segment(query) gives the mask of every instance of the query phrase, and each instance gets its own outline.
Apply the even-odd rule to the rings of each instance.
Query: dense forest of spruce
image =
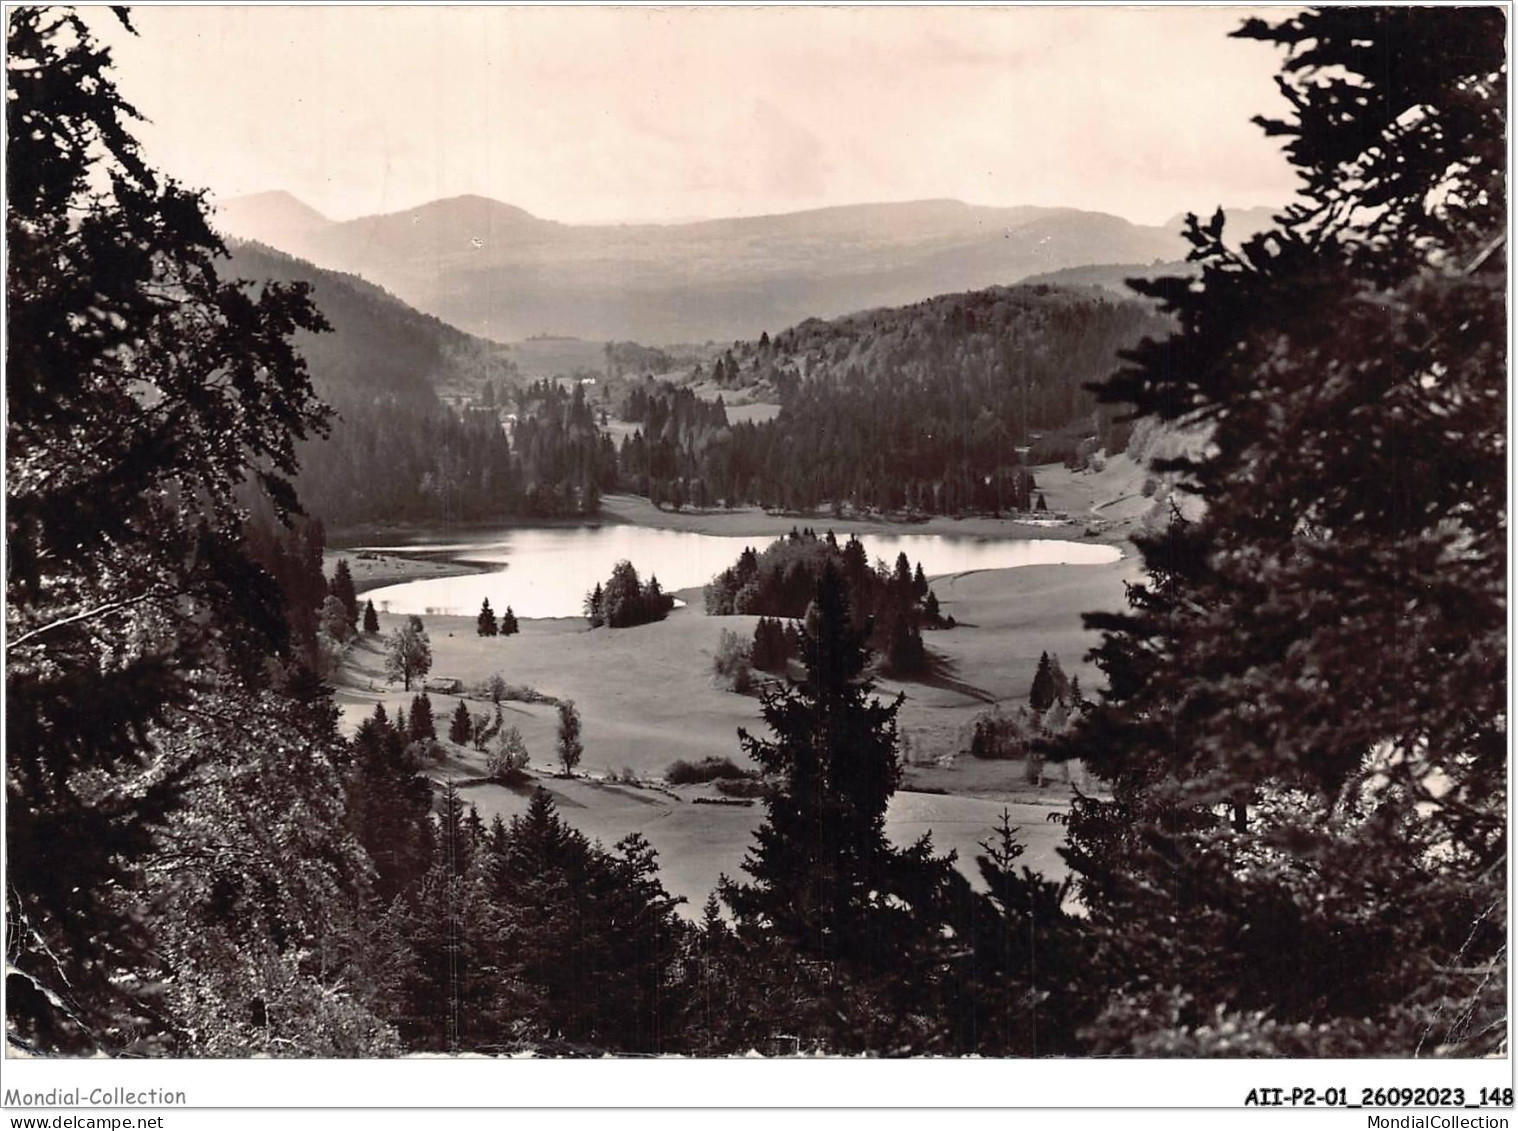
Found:
[[[287,606],[315,601],[320,527],[274,528],[296,512],[299,456],[333,421],[290,337],[324,324],[306,286],[238,284],[197,197],[149,168],[130,133],[135,120],[84,17],[62,7],[8,11],[7,818],[6,1039],[29,1054],[357,1056],[414,1050],[735,1054],[749,1052],[1154,1056],[1484,1056],[1505,1051],[1507,1013],[1505,17],[1497,8],[1338,7],[1246,22],[1238,33],[1286,50],[1287,118],[1266,123],[1302,176],[1302,199],[1238,252],[1223,241],[1224,216],[1188,227],[1200,278],[1144,283],[1176,331],[1134,347],[1097,395],[1149,418],[1212,426],[1212,444],[1177,467],[1206,502],[1205,514],[1136,540],[1147,572],[1124,613],[1092,617],[1105,686],[1044,753],[1085,760],[1103,787],[1072,806],[1062,884],[1020,867],[1016,829],[988,829],[974,887],[930,843],[891,844],[885,810],[901,779],[897,706],[872,693],[860,586],[824,551],[794,640],[797,675],[762,696],[763,732],[734,737],[765,779],[764,814],[741,875],[724,879],[698,919],[680,917],[641,838],[598,848],[568,826],[543,794],[514,822],[483,827],[450,789],[439,799],[411,753],[418,709],[402,730],[379,712],[346,739],[328,686],[302,655]],[[516,452],[483,441],[469,451],[576,508],[611,469],[583,396],[539,386],[520,407],[542,430]],[[982,404],[931,387],[924,368],[882,382],[875,445],[907,426],[886,388],[947,420],[955,453]],[[839,410],[794,498],[864,491],[832,456],[876,426]],[[963,470],[921,447],[911,482],[920,501]],[[1010,442],[1017,398],[967,358],[966,386],[1006,409]],[[357,610],[336,577],[320,605],[346,624]],[[1032,293],[1030,317],[1058,319],[1063,298]],[[578,716],[561,703],[561,733],[579,757]],[[261,529],[242,500],[251,482],[267,500]],[[461,461],[437,499],[480,470]],[[864,405],[844,372],[837,396]]]
[[[729,424],[719,402],[701,402],[688,390],[663,382],[632,387],[619,406],[621,417],[641,427],[621,445],[620,486],[664,504],[708,506],[726,502],[808,511],[830,504],[877,510],[951,514],[1032,509],[1024,453],[1043,434],[1074,426],[1117,451],[1127,442],[1119,410],[1099,407],[1088,385],[1110,372],[1121,351],[1166,328],[1164,317],[1145,304],[1044,286],[996,288],[827,321],[811,320],[789,330],[726,350],[703,375],[721,387],[777,398],[783,408],[772,422]]]
[[[309,510],[333,526],[385,521],[449,523],[512,516],[549,517],[597,514],[601,492],[616,484],[616,453],[579,385],[572,392],[545,380],[517,392],[520,416],[508,436],[497,410],[480,408],[453,409],[438,405],[422,413],[393,402],[342,407],[331,441],[309,443],[302,451],[301,495]]]

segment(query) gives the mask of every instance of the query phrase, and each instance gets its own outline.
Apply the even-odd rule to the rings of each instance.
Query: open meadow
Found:
[[[630,628],[589,628],[582,618],[523,619],[516,636],[481,637],[471,616],[423,616],[434,658],[428,681],[430,694],[441,733],[461,697],[475,714],[494,710],[483,686],[493,676],[553,699],[574,699],[583,720],[584,755],[575,780],[559,777],[554,751],[558,712],[552,702],[504,702],[505,724],[518,727],[532,756],[531,769],[558,802],[566,820],[605,844],[640,830],[659,851],[666,885],[698,907],[722,871],[734,875],[762,815],[762,806],[719,805],[710,786],[659,787],[671,762],[723,757],[749,768],[737,734],[740,727],[765,737],[758,696],[729,691],[714,674],[712,660],[725,629],[750,638],[756,616],[705,616],[699,588],[678,592],[685,603],[663,621]],[[1122,607],[1125,585],[1140,576],[1132,550],[1111,564],[980,570],[931,577],[933,590],[958,627],[926,633],[933,669],[921,680],[878,679],[877,692],[884,699],[903,697],[898,722],[912,749],[903,787],[890,805],[888,831],[901,844],[931,830],[937,847],[956,849],[966,873],[1005,805],[1029,848],[1023,860],[1046,875],[1061,875],[1059,814],[1084,775],[1081,767],[1050,767],[1042,787],[1025,782],[1022,761],[978,761],[967,752],[974,717],[995,703],[1014,708],[1025,703],[1041,653],[1048,651],[1088,688],[1099,686],[1099,673],[1083,659],[1097,638],[1082,627],[1082,612]],[[1123,466],[1097,474],[1038,468],[1054,504],[1078,517],[1074,524],[1034,526],[993,519],[937,520],[911,525],[912,532],[1015,536],[1082,536],[1090,509],[1128,486],[1133,477]],[[383,638],[405,618],[381,612],[379,637],[360,637],[339,675],[337,700],[350,733],[381,702],[388,712],[407,708],[413,693],[385,680]],[[610,520],[711,533],[780,536],[799,520],[750,508],[728,512],[672,513],[628,497],[614,497],[603,508]],[[483,755],[447,743],[450,755],[433,776],[461,780],[463,797],[487,819],[521,813],[532,791],[484,783]],[[868,519],[804,521],[846,534],[901,531],[902,524]],[[1129,523],[1102,523],[1099,540],[1121,543]]]

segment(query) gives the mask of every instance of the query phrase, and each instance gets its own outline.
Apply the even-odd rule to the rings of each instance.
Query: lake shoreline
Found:
[[[819,532],[831,530],[841,537],[852,534],[888,536],[927,535],[981,539],[1044,539],[1103,542],[1124,541],[1127,534],[1093,518],[1074,517],[1062,522],[1045,521],[1029,522],[986,515],[909,517],[900,515],[874,515],[866,517],[837,517],[821,512],[810,514],[774,512],[751,506],[741,508],[669,511],[656,507],[644,497],[609,494],[602,499],[601,521],[652,528],[727,537],[780,538],[796,527],[809,527]]]
[[[980,514],[962,516],[886,514],[835,517],[825,510],[812,513],[772,511],[756,506],[670,510],[657,507],[645,497],[621,494],[604,495],[597,515],[561,517],[502,516],[461,522],[365,523],[328,530],[328,549],[354,551],[367,545],[386,543],[386,553],[405,554],[404,542],[433,543],[450,539],[464,542],[496,532],[527,529],[586,528],[621,525],[730,537],[779,538],[795,527],[810,527],[820,532],[830,529],[842,537],[851,534],[892,536],[915,534],[970,538],[1049,539],[1111,543],[1127,541],[1128,523],[1104,517],[1090,485],[1084,484],[1075,505],[1062,512],[1066,518],[1028,520]],[[1034,467],[1035,475],[1064,472],[1064,468]]]
[[[830,515],[773,512],[752,506],[727,510],[662,510],[640,496],[605,496],[598,516],[578,518],[537,518],[510,516],[467,523],[376,525],[340,529],[328,536],[327,555],[352,558],[367,547],[382,543],[385,549],[368,552],[413,562],[437,556],[439,551],[429,548],[442,540],[483,543],[497,533],[519,530],[568,529],[597,529],[607,526],[627,526],[725,537],[782,538],[794,528],[810,528],[820,533],[830,530],[841,537],[929,535],[949,538],[1082,541],[1112,543],[1126,541],[1127,532],[1109,521],[1073,519],[1030,522],[986,515],[913,517],[883,516],[834,518]],[[417,550],[407,549],[406,542],[416,542]],[[417,576],[443,576],[427,572]]]
[[[508,530],[562,528],[595,528],[607,523],[603,516],[585,517],[540,517],[507,515],[464,522],[432,522],[366,523],[333,528],[326,533],[326,545],[329,552],[342,551],[342,556],[350,556],[365,547],[383,543],[390,547],[383,551],[388,554],[410,554],[402,547],[407,541],[422,545],[450,539],[467,542],[473,536]],[[431,552],[419,548],[417,555]]]
[[[995,517],[988,515],[915,517],[880,515],[836,518],[768,511],[758,507],[676,511],[658,508],[645,498],[626,495],[605,495],[598,516],[537,519],[518,517],[436,525],[412,523],[374,524],[346,529],[334,536],[324,561],[329,574],[337,557],[348,557],[357,590],[364,593],[404,584],[503,572],[499,559],[490,552],[493,542],[533,532],[645,531],[751,542],[759,550],[798,527],[869,539],[929,539],[969,546],[1016,542],[1068,543],[1074,546],[1111,547],[1124,557],[1132,555],[1131,535],[1153,504],[1135,491],[1137,470],[1118,460],[1103,474],[1080,473],[1052,465],[1035,469],[1052,506],[1050,519]],[[709,578],[665,577],[683,600],[699,605],[701,587]],[[1111,504],[1129,499],[1149,506],[1118,508]],[[538,616],[577,614],[538,608]],[[937,571],[927,562],[929,575],[958,571],[952,566]],[[629,553],[642,572],[648,572],[636,551]],[[519,618],[535,614],[519,607]]]

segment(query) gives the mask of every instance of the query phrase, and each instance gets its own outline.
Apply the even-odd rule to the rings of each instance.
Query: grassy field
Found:
[[[661,878],[669,892],[686,898],[685,913],[695,916],[722,874],[741,880],[741,864],[764,813],[758,802],[751,807],[699,804],[695,798],[710,795],[702,788],[683,788],[666,793],[651,789],[542,776],[532,784],[549,790],[567,821],[608,847],[633,831],[641,832],[659,853]],[[980,887],[975,858],[1006,807],[1027,848],[1020,862],[1054,879],[1067,871],[1057,852],[1064,828],[1046,818],[1059,810],[1047,805],[993,802],[986,799],[897,792],[887,814],[887,835],[897,844],[906,846],[930,831],[936,851],[956,850],[958,867]],[[489,783],[463,786],[459,794],[466,804],[473,804],[487,823],[498,813],[505,820],[525,811],[533,786],[513,790]]]
[[[471,689],[498,672],[508,683],[529,685],[550,696],[575,699],[586,723],[585,769],[607,773],[629,768],[642,775],[659,775],[672,760],[737,754],[736,728],[758,723],[758,699],[724,690],[712,677],[711,660],[724,628],[751,637],[756,617],[706,617],[699,609],[699,593],[683,593],[691,603],[660,623],[625,629],[590,629],[579,619],[523,620],[521,633],[511,637],[479,637],[472,617],[424,617],[434,653],[432,681],[455,679]],[[936,756],[955,752],[973,716],[992,702],[1024,702],[1041,652],[1058,654],[1067,672],[1094,687],[1097,673],[1081,660],[1096,640],[1080,626],[1081,611],[1120,607],[1124,582],[1137,576],[1132,558],[1102,566],[1043,566],[952,575],[931,580],[944,611],[961,623],[956,629],[927,633],[925,640],[937,659],[933,677],[923,681],[880,680],[882,696],[905,695],[899,720],[920,754]],[[356,646],[342,675],[338,697],[351,726],[379,702],[404,706],[411,694],[385,682],[380,642],[371,639]],[[541,705],[522,708],[521,728],[531,748],[545,756],[552,743],[553,711]],[[977,790],[1003,788],[989,770],[975,776]],[[381,632],[389,632],[401,618],[381,613]],[[1012,789],[1016,774],[1007,766],[1005,788]],[[433,705],[440,717],[455,704]],[[946,774],[972,777],[957,766]]]
[[[879,681],[879,695],[903,697],[899,720],[919,763],[907,771],[907,789],[896,797],[890,812],[890,835],[903,843],[930,829],[938,846],[957,848],[969,872],[974,852],[1007,804],[1030,846],[1026,862],[1051,876],[1063,868],[1055,852],[1063,829],[1045,819],[1071,796],[1061,768],[1043,788],[1025,784],[1021,762],[981,762],[964,753],[971,720],[991,703],[1024,704],[1041,652],[1050,651],[1090,690],[1099,686],[1099,673],[1082,659],[1097,638],[1081,625],[1081,612],[1123,607],[1124,585],[1140,576],[1132,551],[1115,563],[1093,566],[1037,566],[946,575],[931,579],[944,612],[955,617],[960,627],[924,636],[935,658],[934,675],[925,681]],[[680,594],[690,603],[659,623],[626,629],[589,629],[581,619],[524,620],[516,636],[480,638],[471,617],[424,617],[435,657],[429,681],[459,680],[475,713],[491,707],[471,692],[494,674],[553,697],[575,699],[583,720],[583,776],[603,778],[627,774],[645,781],[660,779],[671,762],[722,756],[744,765],[737,728],[765,734],[757,698],[728,692],[713,677],[711,659],[724,628],[750,637],[756,617],[706,617],[696,590]],[[545,777],[571,823],[608,844],[638,829],[659,849],[668,887],[699,904],[721,871],[735,873],[761,809],[695,804],[701,789],[658,790]],[[381,701],[390,710],[408,705],[412,693],[385,681],[381,640],[366,637],[354,647],[340,677],[337,699],[350,732]],[[696,516],[657,511],[644,500],[608,499],[609,518],[712,532],[760,535],[788,530],[795,520],[752,510]],[[1123,491],[1132,473],[1110,467],[1098,475],[1039,469],[1051,506],[1081,515]],[[556,708],[551,704],[507,703],[507,722],[520,728],[539,774],[555,772]],[[463,792],[485,818],[519,812],[530,794],[493,785],[468,785]],[[911,527],[916,531],[1029,536],[1031,529],[999,519],[940,520]],[[466,778],[483,774],[478,754],[460,751],[439,773]],[[1119,543],[1139,517],[1102,523],[1100,539]],[[459,697],[433,691],[433,714],[444,726]],[[837,530],[902,530],[898,523],[836,522]],[[382,634],[402,618],[381,614]],[[1071,536],[1070,527],[1054,527],[1050,536]]]
[[[725,411],[729,422],[733,424],[744,423],[763,423],[774,419],[779,415],[781,408],[779,404],[763,402],[725,404]]]
[[[512,788],[478,780],[484,775],[483,755],[449,745],[450,757],[432,773],[436,781],[456,780],[465,806],[473,806],[487,824],[498,814],[505,822],[525,812],[533,792],[540,787],[549,793],[566,821],[608,848],[630,833],[641,832],[659,853],[661,878],[669,892],[687,899],[682,911],[694,918],[722,875],[742,879],[741,865],[764,813],[759,801],[749,806],[706,803],[718,796],[711,786],[669,787],[557,776],[549,765],[533,766],[528,783]],[[900,791],[892,798],[887,815],[887,833],[894,843],[905,846],[930,833],[935,852],[955,851],[957,866],[976,887],[982,887],[975,859],[1005,808],[1027,848],[1020,862],[1053,879],[1068,871],[1057,853],[1064,827],[1048,818],[1061,811],[1060,798],[1005,802],[982,798]]]

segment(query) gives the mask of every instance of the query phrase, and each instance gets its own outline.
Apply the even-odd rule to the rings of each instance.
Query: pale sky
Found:
[[[659,221],[779,212],[838,204],[948,197],[985,205],[1061,205],[1109,212],[1155,224],[1179,211],[1284,203],[1295,182],[1278,149],[1248,118],[1281,109],[1272,79],[1280,59],[1270,47],[1226,38],[1247,8],[562,8],[193,7],[134,8],[140,39],[113,32],[119,89],[153,122],[137,131],[152,164],[220,197],[283,188],[335,219],[407,208],[429,200],[472,193],[507,201],[545,218],[571,222]]]

